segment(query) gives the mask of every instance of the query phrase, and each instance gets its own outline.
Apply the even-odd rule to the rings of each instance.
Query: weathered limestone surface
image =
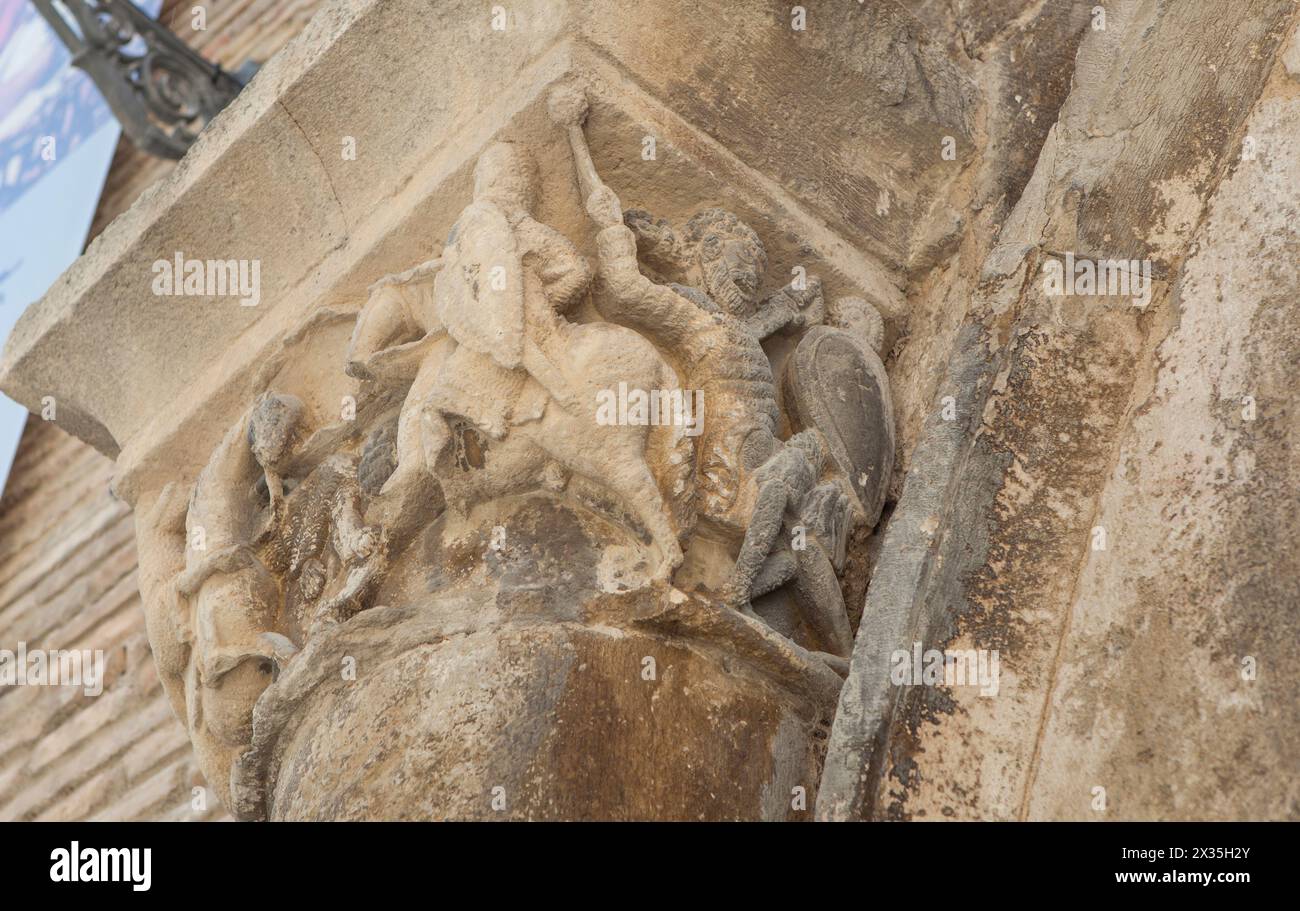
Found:
[[[823,218],[842,223],[857,186],[881,186],[879,211],[909,208],[948,179],[923,161],[893,164],[894,201],[874,163],[801,154],[808,124],[744,131],[707,103],[693,110],[637,83],[667,72],[660,48],[614,48],[641,19],[602,32],[605,6],[515,5],[499,32],[476,10],[361,3],[329,6],[217,121],[180,167],[108,231],[22,324],[6,348],[5,387],[33,406],[53,398],[62,426],[118,458],[116,488],[137,510],[141,592],[161,680],[219,799],[245,819],[413,814],[776,819],[807,812],[852,633],[839,576],[863,585],[865,540],[888,492],[894,449],[888,380],[880,361],[886,325],[902,308],[897,273],[911,243],[908,219],[875,223],[873,245],[848,244]],[[880,103],[905,109],[914,128],[963,135],[969,87],[941,53],[926,49]],[[837,68],[824,52],[799,53],[784,14],[715,19],[729,40],[682,45],[677,69],[703,65],[733,40],[753,47],[734,80],[776,49],[813,83]],[[171,258],[257,261],[262,273],[258,299],[242,309],[227,297],[158,295],[152,278]],[[594,404],[624,386],[703,398],[696,430],[603,426]],[[358,787],[338,749],[358,750],[361,731],[383,740],[354,755],[358,763],[475,769],[418,795]],[[596,715],[584,675],[616,679],[610,710]],[[628,800],[631,752],[658,770],[637,798]],[[442,59],[443,80],[405,80],[412,60]],[[788,90],[753,85],[754,110],[791,103]],[[430,658],[473,675],[411,677]],[[609,750],[585,781],[564,772],[591,760],[595,743]],[[92,383],[93,361],[116,364],[119,383]],[[879,21],[900,39],[913,27],[891,12]],[[387,618],[383,641],[366,648],[366,630]],[[802,105],[828,121],[824,91]],[[628,719],[646,698],[652,710],[638,725]]]
[[[478,4],[442,4],[435,14],[422,2],[353,0],[328,5],[209,130],[181,166],[98,240],[92,256],[72,268],[57,287],[57,300],[18,327],[7,350],[32,366],[11,376],[11,395],[32,407],[47,393],[69,403],[65,426],[110,454],[159,421],[159,412],[207,369],[218,375],[217,356],[270,307],[231,312],[221,300],[193,299],[183,334],[149,331],[176,320],[173,300],[150,298],[127,310],[112,302],[139,297],[140,269],[154,262],[159,244],[194,257],[262,258],[264,300],[327,294],[355,262],[401,226],[421,198],[467,166],[466,151],[475,149],[544,86],[583,58],[594,70],[613,53],[621,65],[609,74],[617,90],[654,72],[680,74],[728,60],[769,71],[774,44],[787,62],[798,47],[784,8],[674,15],[655,6],[595,2],[589,7],[544,0],[510,5],[507,29],[497,31]],[[943,187],[943,172],[919,157],[910,172],[899,165],[896,152],[883,156],[897,176],[887,176],[869,155],[847,159],[841,175],[816,173],[821,162],[845,161],[845,156],[801,154],[798,148],[745,145],[812,134],[792,111],[779,130],[730,130],[701,99],[695,111],[679,109],[668,96],[671,131],[683,119],[694,127],[665,139],[697,158],[708,153],[715,132],[763,189],[776,185],[826,218],[857,188],[890,190],[896,216],[886,224],[848,224],[857,244],[869,236],[894,252],[885,269],[904,259],[909,242],[898,233],[911,198]],[[826,104],[891,107],[906,93],[907,121],[930,133],[935,148],[945,134],[963,138],[964,87],[934,50],[909,63],[906,81],[886,91],[866,74],[841,73],[842,90],[828,91],[821,73],[807,74],[821,101],[800,105],[786,87],[750,81],[743,96],[757,109],[787,108],[840,121]],[[845,8],[804,35],[863,35],[907,45],[906,23],[886,12]],[[132,339],[129,349],[102,348],[103,363],[115,363],[121,383],[76,386],[76,377],[38,368],[94,349],[87,326],[100,326],[99,340]],[[674,45],[672,57],[651,43],[616,36],[664,34],[664,19],[685,30],[697,19],[701,25]],[[899,312],[886,278],[876,277],[870,289],[885,312]],[[410,60],[438,60],[439,79],[410,79]],[[436,237],[450,225],[422,223],[421,232],[406,234],[409,251],[419,257],[417,236]],[[698,205],[709,192],[675,173],[680,192]],[[358,161],[339,155],[344,136],[359,139]],[[192,367],[184,378],[163,368],[169,355]],[[698,40],[705,33],[726,36],[725,52]],[[769,158],[809,172],[773,173]],[[121,389],[152,389],[149,400],[122,394]],[[799,59],[829,60],[829,49],[816,49]],[[197,382],[210,388],[218,377]]]
[[[1280,129],[1268,147],[1277,157],[1241,160],[1243,141],[1277,121],[1275,94],[1294,94],[1276,58],[1295,25],[1294,4],[1141,4],[1110,6],[1107,30],[1086,32],[1075,67],[1074,87],[1046,141],[1031,180],[985,263],[965,352],[940,388],[955,396],[958,427],[933,419],[917,444],[908,481],[889,529],[865,611],[893,638],[893,646],[861,635],[832,738],[818,814],[834,818],[1213,818],[1294,816],[1294,681],[1240,678],[1244,628],[1258,651],[1293,640],[1293,529],[1258,517],[1269,512],[1232,457],[1212,454],[1271,445],[1260,424],[1239,424],[1241,385],[1265,384],[1268,372],[1251,352],[1266,344],[1278,367],[1296,358],[1288,331],[1255,335],[1253,313],[1293,298],[1296,211],[1284,172],[1290,138]],[[941,648],[999,650],[1001,685],[992,699],[969,687],[891,687],[885,657],[915,640]],[[1082,258],[1151,258],[1156,281],[1145,307],[1109,296],[1046,297],[1042,262],[1067,250]],[[881,586],[889,567],[910,567],[916,588]],[[1292,460],[1281,456],[1265,485],[1287,490]],[[1261,522],[1252,533],[1233,532],[1232,503]],[[1230,239],[1231,210],[1261,207],[1273,217],[1237,218],[1237,246]],[[1194,348],[1197,297],[1206,300],[1205,349]],[[1274,400],[1275,416],[1284,426],[1294,405]],[[936,471],[930,449],[952,454]]]
[[[160,681],[221,804],[241,819],[503,818],[538,819],[1228,818],[1297,816],[1295,641],[1295,406],[1287,382],[1297,356],[1296,5],[1288,0],[1110,2],[1102,29],[1091,4],[910,0],[808,5],[799,29],[788,4],[525,0],[495,12],[473,3],[332,2],[214,123],[176,171],[119,218],[20,324],[0,363],[0,385],[32,409],[53,396],[61,427],[117,459],[114,490],[135,509],[141,598]],[[153,294],[154,262],[175,257],[260,262],[260,300]],[[914,646],[998,652],[996,692],[892,681],[893,656]],[[1050,294],[1043,271],[1065,257],[1152,261],[1149,297]],[[600,418],[601,395],[626,387],[702,396],[703,422],[654,425]],[[97,775],[61,804],[68,813],[113,784]],[[175,791],[181,772],[166,764],[149,794]]]
[[[1262,150],[1254,162],[1240,162],[1213,195],[1173,294],[1178,318],[1153,351],[1157,369],[1140,387],[1140,400],[1103,490],[1093,523],[1108,530],[1109,550],[1088,553],[1073,598],[1025,812],[1030,819],[1078,815],[1086,802],[1079,786],[1092,782],[1107,789],[1110,814],[1130,818],[1295,818],[1300,812],[1300,784],[1287,772],[1299,750],[1295,676],[1300,573],[1300,528],[1288,493],[1297,489],[1297,420],[1293,376],[1300,339],[1297,328],[1300,198],[1300,84],[1279,74],[1244,126]]]

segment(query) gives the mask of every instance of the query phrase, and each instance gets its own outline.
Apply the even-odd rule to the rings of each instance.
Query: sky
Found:
[[[121,129],[87,75],[70,66],[70,54],[28,0],[0,0],[0,342],[5,339],[25,308],[37,300],[82,251]],[[0,393],[0,489],[6,481],[27,415],[23,407]],[[162,0],[139,0],[137,5],[155,15]]]

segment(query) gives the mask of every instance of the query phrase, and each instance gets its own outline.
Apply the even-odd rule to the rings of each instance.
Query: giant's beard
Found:
[[[750,315],[754,308],[752,298],[741,290],[732,279],[730,273],[722,259],[703,264],[702,270],[706,288],[713,300],[727,313],[742,318]]]

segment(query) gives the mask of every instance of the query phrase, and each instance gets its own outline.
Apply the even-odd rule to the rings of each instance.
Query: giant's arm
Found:
[[[787,285],[761,302],[756,312],[744,321],[748,331],[761,340],[781,330],[786,333],[797,332],[824,321],[826,309],[820,279],[815,276],[809,276],[803,289],[796,288],[793,283]]]
[[[760,341],[791,324],[797,316],[794,308],[783,294],[779,292],[764,300],[756,312],[743,320],[746,330]]]
[[[668,288],[654,283],[640,273],[635,234],[623,223],[624,213],[616,194],[602,182],[592,160],[582,127],[588,108],[584,94],[570,86],[561,86],[551,93],[548,104],[552,119],[564,128],[573,154],[580,192],[585,200],[587,211],[600,229],[597,238],[600,267],[599,276],[607,291],[603,308],[606,318],[639,331],[662,348],[671,349],[684,339],[711,327],[713,320],[692,303]]]
[[[607,318],[635,329],[653,340],[662,348],[673,348],[687,337],[708,330],[712,324],[710,317],[689,301],[666,286],[656,284],[641,273],[638,265],[636,240],[632,230],[621,223],[603,228],[596,237],[600,261],[600,277],[606,291],[603,302]]]

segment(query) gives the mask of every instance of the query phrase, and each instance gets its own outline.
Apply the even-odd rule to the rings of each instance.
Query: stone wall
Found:
[[[1073,66],[1073,87],[1045,141],[1031,178],[984,259],[959,352],[938,390],[955,396],[955,422],[929,410],[887,539],[868,599],[854,670],[841,703],[827,773],[842,804],[823,786],[826,816],[896,819],[1268,819],[1297,817],[1296,644],[1295,399],[1281,378],[1296,361],[1296,229],[1300,216],[1295,167],[1296,7],[1289,2],[1153,3],[1107,4],[1107,28],[1086,30]],[[893,687],[887,682],[889,651],[919,641],[927,648],[999,652],[1001,684],[992,698],[971,687]],[[1151,259],[1154,279],[1148,301],[1101,294],[1054,296],[1045,291],[1043,265],[1070,252],[1079,258]]]
[[[136,553],[131,512],[108,492],[112,463],[91,448],[37,418],[31,418],[0,504],[0,636],[8,649],[23,641],[33,648],[103,649],[107,663],[103,694],[91,698],[78,688],[25,686],[0,688],[0,820],[211,818],[222,814],[218,805],[199,813],[191,809],[191,787],[200,783],[188,739],[163,696],[145,634],[143,612],[136,583]]]

